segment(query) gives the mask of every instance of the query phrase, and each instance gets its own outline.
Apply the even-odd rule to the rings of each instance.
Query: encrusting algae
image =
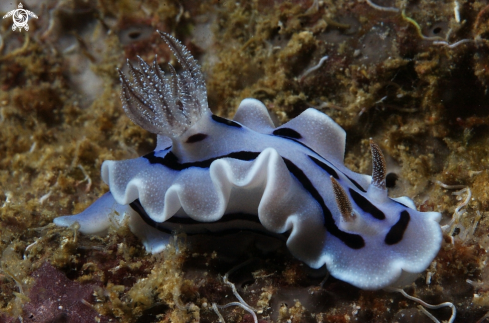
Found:
[[[440,1],[422,0],[415,3],[388,0],[294,1],[102,1],[70,2],[53,0],[46,2],[26,1],[23,6],[40,17],[29,21],[29,31],[11,31],[12,19],[2,19],[0,30],[0,322],[46,322],[68,317],[72,322],[216,322],[218,318],[211,304],[224,305],[238,300],[221,277],[248,259],[254,260],[229,274],[229,280],[262,322],[431,322],[413,303],[397,293],[363,291],[331,277],[325,280],[326,271],[313,271],[289,255],[284,245],[264,251],[272,242],[243,232],[237,237],[178,238],[179,244],[157,256],[149,255],[126,227],[113,229],[105,236],[83,236],[75,228],[58,228],[51,223],[56,216],[79,213],[109,189],[99,177],[102,161],[134,158],[152,150],[156,138],[131,122],[121,108],[118,69],[138,55],[148,62],[156,56],[161,66],[173,58],[155,30],[166,31],[182,41],[202,64],[206,77],[210,108],[218,115],[232,116],[240,101],[249,96],[263,101],[281,124],[312,106],[328,114],[348,132],[346,165],[355,172],[370,173],[371,162],[368,138],[372,137],[387,155],[390,196],[411,195],[421,211],[443,212],[444,241],[441,252],[425,272],[405,292],[432,304],[451,302],[457,306],[457,322],[489,322],[488,220],[489,192],[489,140],[487,103],[489,5],[483,1]],[[226,322],[253,322],[252,316],[239,306],[218,309]],[[429,310],[439,320],[450,320],[450,309]],[[17,3],[0,4],[0,16],[17,7]],[[53,285],[66,284],[64,297]],[[50,296],[56,306],[46,306]]]

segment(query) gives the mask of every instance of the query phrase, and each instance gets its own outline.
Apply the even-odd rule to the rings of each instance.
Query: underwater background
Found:
[[[52,225],[54,217],[81,212],[109,189],[100,179],[102,161],[134,158],[152,151],[157,138],[131,122],[121,108],[118,69],[138,55],[148,63],[157,55],[158,64],[177,63],[156,30],[174,35],[197,57],[205,73],[210,107],[215,114],[231,118],[242,99],[252,97],[263,101],[280,125],[312,106],[330,116],[347,131],[346,165],[355,172],[371,174],[369,138],[373,138],[387,157],[389,196],[411,196],[420,211],[441,211],[445,242],[430,267],[404,291],[431,304],[450,302],[458,308],[455,322],[489,322],[489,208],[489,2],[472,0],[328,0],[158,1],[71,0],[23,1],[22,7],[38,15],[28,19],[29,30],[12,30],[12,16],[0,20],[0,322],[217,322],[219,318],[211,307],[237,301],[223,275],[230,271],[229,279],[263,322],[433,322],[415,303],[398,293],[383,291],[364,291],[328,276],[326,270],[313,270],[291,256],[284,245],[250,233],[225,236],[178,237],[176,245],[161,254],[149,255],[127,227],[114,229],[104,236],[81,236],[76,227],[62,228]],[[254,322],[251,314],[234,305],[219,311],[226,322]],[[1,0],[0,17],[18,8],[19,1]],[[440,321],[448,321],[452,315],[449,307],[429,311]]]

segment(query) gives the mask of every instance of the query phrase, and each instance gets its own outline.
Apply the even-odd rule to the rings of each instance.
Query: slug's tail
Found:
[[[132,121],[150,132],[174,138],[178,137],[197,122],[208,109],[205,81],[198,64],[183,44],[169,34],[159,32],[181,65],[183,70],[178,74],[170,64],[170,75],[166,76],[156,62],[156,57],[151,67],[138,56],[139,62],[139,69],[134,67],[128,60],[129,71],[132,76],[132,82],[119,70],[122,87],[121,95],[124,110]]]

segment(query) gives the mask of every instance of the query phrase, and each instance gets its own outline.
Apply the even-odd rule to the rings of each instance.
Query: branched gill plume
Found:
[[[124,110],[133,122],[150,132],[174,138],[178,137],[197,122],[208,109],[205,81],[199,66],[187,49],[176,39],[168,34],[159,32],[181,65],[182,71],[178,74],[173,66],[169,63],[170,75],[166,76],[156,62],[156,57],[151,67],[138,56],[139,64],[139,69],[134,67],[128,60],[129,71],[132,77],[132,82],[119,70],[122,87],[121,96]]]

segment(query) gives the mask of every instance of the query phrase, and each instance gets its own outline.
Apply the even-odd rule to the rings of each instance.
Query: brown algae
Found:
[[[443,212],[442,226],[458,216],[457,225],[446,231],[444,246],[430,267],[405,291],[433,304],[449,301],[457,305],[459,322],[481,322],[489,309],[489,276],[486,268],[488,244],[488,152],[487,65],[489,10],[485,1],[440,1],[422,0],[415,3],[381,0],[371,1],[383,7],[399,8],[398,12],[379,10],[363,1],[189,1],[169,1],[103,1],[30,3],[24,7],[40,17],[29,21],[30,31],[12,32],[10,20],[2,19],[0,55],[0,302],[3,321],[29,320],[36,299],[40,273],[49,273],[46,284],[68,278],[75,288],[90,287],[93,291],[82,305],[97,312],[100,320],[111,319],[124,322],[217,321],[210,304],[222,305],[234,300],[231,289],[219,277],[248,258],[259,259],[230,276],[244,300],[257,309],[259,319],[276,322],[415,322],[427,319],[414,303],[395,293],[362,291],[329,277],[321,286],[325,273],[317,274],[290,257],[283,246],[265,254],[256,245],[256,238],[242,235],[243,246],[207,236],[187,248],[182,245],[156,256],[147,255],[138,240],[124,227],[103,237],[81,236],[75,228],[61,229],[51,225],[53,217],[81,212],[108,189],[100,179],[100,167],[103,160],[132,158],[152,150],[156,138],[130,122],[121,109],[116,69],[138,54],[148,62],[157,54],[159,63],[165,63],[171,56],[154,31],[158,29],[174,34],[200,59],[207,77],[209,104],[214,113],[231,117],[242,98],[253,97],[262,100],[281,123],[312,106],[328,114],[348,132],[346,165],[356,172],[370,173],[369,137],[373,137],[387,155],[388,171],[399,176],[390,189],[390,196],[411,195],[421,210]],[[220,311],[227,321],[250,322],[247,312],[237,306]],[[464,204],[468,191],[441,187],[437,182],[470,188],[471,198]],[[431,311],[439,320],[449,320],[449,309]],[[65,308],[53,307],[49,318],[66,312]]]

